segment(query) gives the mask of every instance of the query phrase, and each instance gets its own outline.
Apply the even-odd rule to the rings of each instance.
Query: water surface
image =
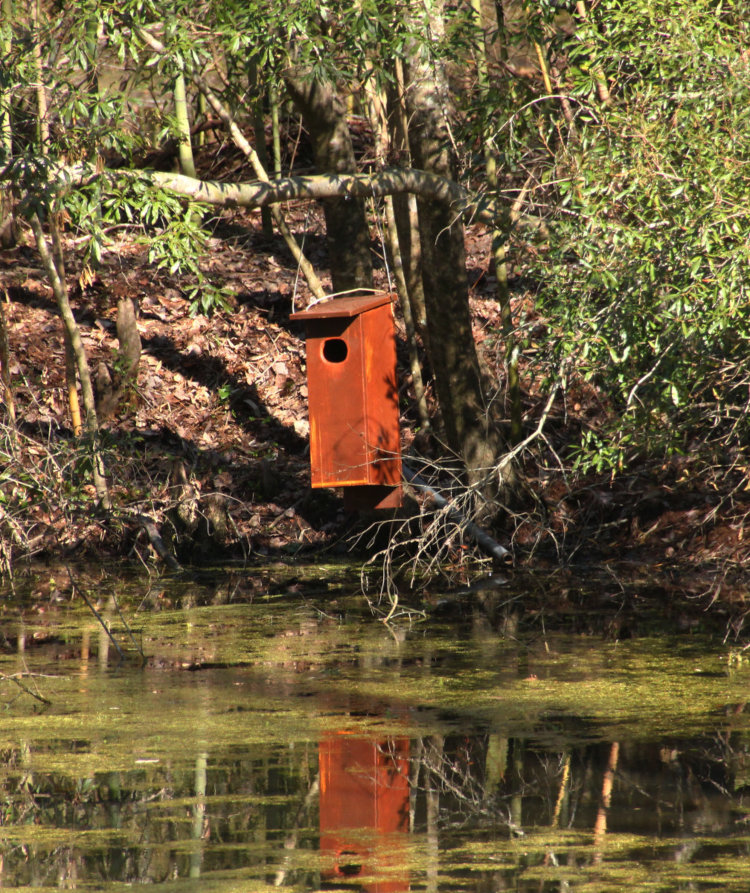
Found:
[[[146,882],[179,893],[184,890],[247,891],[287,885],[299,889],[579,891],[627,888],[638,890],[750,889],[750,780],[747,664],[718,635],[636,636],[620,641],[522,622],[467,599],[460,611],[386,626],[374,617],[350,580],[249,587],[180,581],[122,586],[109,582],[90,592],[124,653],[124,661],[80,599],[70,592],[30,593],[22,603],[3,600],[3,652],[0,658],[0,882],[3,887],[116,890]],[[128,637],[110,596],[117,595],[134,637]],[[142,667],[135,643],[148,659]]]

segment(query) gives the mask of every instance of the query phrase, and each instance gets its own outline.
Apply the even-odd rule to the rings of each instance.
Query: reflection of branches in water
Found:
[[[423,753],[423,783],[425,787],[451,796],[454,802],[459,808],[459,814],[465,813],[467,819],[482,815],[494,814],[494,810],[489,809],[483,782],[472,773],[473,761],[471,751],[471,741],[467,738],[454,755],[446,752],[444,740],[431,738],[426,740]],[[450,824],[457,824],[457,819],[453,818]]]
[[[596,797],[596,773],[592,773],[590,762],[584,759],[586,750],[543,751],[531,750],[523,739],[499,737],[490,734],[489,738],[473,737],[446,739],[439,736],[420,738],[412,742],[409,769],[411,831],[427,815],[428,825],[430,809],[434,810],[437,823],[443,829],[454,829],[479,824],[490,824],[506,829],[511,836],[523,836],[522,824],[548,824],[552,827],[573,827],[579,798]],[[380,752],[394,756],[389,742],[381,742]],[[613,769],[609,775],[609,793],[615,773]],[[583,776],[573,771],[576,765],[583,768]]]
[[[275,874],[273,882],[274,886],[286,885],[293,851],[298,848],[300,829],[304,826],[309,825],[309,818],[308,814],[310,807],[318,796],[320,791],[320,773],[318,773],[311,782],[298,808],[290,829],[285,837],[283,845],[285,854]]]
[[[454,750],[447,750],[444,738],[437,736],[417,739],[412,745],[412,752],[409,763],[410,811],[410,830],[414,830],[417,800],[421,794],[429,798],[438,795],[446,798],[438,812],[438,822],[443,827],[456,827],[480,820],[504,824],[515,833],[521,833],[512,820],[508,803],[511,795],[502,798],[488,791],[483,772],[477,772],[479,757],[479,739],[464,738]],[[396,753],[390,740],[379,744],[379,750],[393,759],[396,767]]]

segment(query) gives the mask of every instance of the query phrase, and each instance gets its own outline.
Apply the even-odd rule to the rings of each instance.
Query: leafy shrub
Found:
[[[608,0],[597,5],[593,27],[575,33],[569,45],[569,83],[578,104],[577,133],[555,157],[552,177],[561,185],[549,243],[536,266],[540,306],[550,320],[554,359],[573,357],[578,373],[609,393],[618,411],[610,429],[586,435],[581,464],[621,467],[637,455],[710,447],[710,454],[742,445],[748,435],[748,377],[745,368],[750,339],[747,273],[750,262],[748,184],[750,141],[750,61],[742,50],[748,28],[734,5],[692,0],[625,3]],[[603,70],[613,94],[609,107],[596,103],[592,70]]]

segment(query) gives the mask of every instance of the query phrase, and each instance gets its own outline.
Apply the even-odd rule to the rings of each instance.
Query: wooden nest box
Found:
[[[292,314],[290,319],[304,323],[306,332],[310,441],[311,483],[313,488],[343,487],[346,508],[357,509],[391,508],[401,505],[401,467],[395,329],[390,294],[379,294],[338,298],[316,304],[307,310]]]

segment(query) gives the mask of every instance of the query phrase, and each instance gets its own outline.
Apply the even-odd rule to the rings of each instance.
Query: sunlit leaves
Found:
[[[750,67],[741,50],[742,18],[727,5],[719,16],[713,3],[620,2],[597,3],[588,46],[572,39],[570,57],[578,66],[570,74],[575,90],[588,68],[577,61],[588,55],[607,72],[614,101],[609,109],[599,109],[596,123],[579,121],[581,141],[574,168],[567,166],[567,157],[555,163],[562,205],[571,211],[559,215],[551,229],[550,249],[539,268],[542,304],[555,322],[559,351],[579,357],[579,371],[613,397],[622,414],[607,437],[609,451],[587,441],[581,454],[598,467],[604,455],[612,468],[647,449],[673,450],[704,436],[725,437],[724,447],[742,442],[748,384],[743,361],[750,345],[750,310],[746,284],[749,255],[746,235],[750,227],[748,192]],[[728,421],[718,430],[714,421],[719,415]]]

